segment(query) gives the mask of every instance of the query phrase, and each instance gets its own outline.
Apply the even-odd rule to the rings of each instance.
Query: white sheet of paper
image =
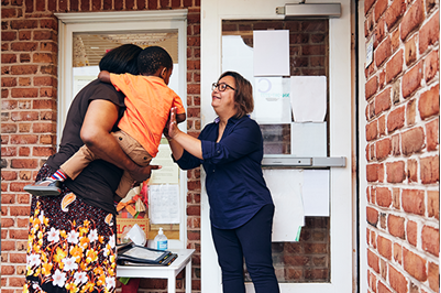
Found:
[[[152,160],[151,165],[160,165],[163,167],[158,170],[153,170],[151,175],[150,184],[178,184],[178,179],[179,169],[177,165],[172,161],[171,154],[171,150],[168,144],[160,144],[158,148],[159,151],[156,157]]]
[[[304,226],[304,212],[302,194],[303,170],[275,169],[264,169],[263,172],[266,183],[271,192],[275,206],[275,212],[273,224],[273,230],[272,241],[276,242],[295,241],[298,230],[299,227]]]
[[[295,122],[291,124],[291,154],[298,157],[327,157],[327,122],[303,122],[301,123]]]
[[[149,208],[150,217],[152,224],[180,224],[179,197],[179,185],[150,185],[148,190]]]
[[[327,93],[326,76],[291,76],[291,91],[290,96],[294,119],[295,122],[323,122],[327,111]]]
[[[253,114],[253,118],[261,123],[270,122],[274,122],[287,123],[291,122],[291,111],[289,94],[290,94],[290,78],[274,77],[256,77],[254,80],[254,97],[255,105]]]
[[[330,199],[329,195],[330,181],[330,175],[329,170],[303,170],[303,200],[304,206],[305,216],[329,216]]]
[[[254,75],[253,74],[253,60],[254,52],[253,48],[245,44],[241,36],[233,35],[222,36],[222,72],[230,71],[234,71],[239,73],[253,84]]]
[[[268,30],[266,31],[253,31],[254,64],[254,76],[290,76],[289,59],[289,30]]]

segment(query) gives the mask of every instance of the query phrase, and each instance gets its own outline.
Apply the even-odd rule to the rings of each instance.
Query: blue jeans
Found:
[[[211,226],[214,243],[218,256],[218,261],[222,271],[223,293],[245,293],[243,263],[244,258],[254,286],[256,293],[279,293],[279,286],[276,278],[272,261],[271,239],[273,218],[274,214],[274,205],[264,205],[252,219],[242,226],[235,229],[219,229]]]

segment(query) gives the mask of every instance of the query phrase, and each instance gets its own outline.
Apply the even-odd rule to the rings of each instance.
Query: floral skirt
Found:
[[[101,209],[87,204],[68,189],[63,187],[63,192],[58,196],[32,196],[27,253],[27,262],[26,281],[23,292],[114,292],[116,285],[116,251],[115,246],[116,227],[115,220],[113,215]],[[37,180],[40,180],[54,173],[46,164],[38,173]]]

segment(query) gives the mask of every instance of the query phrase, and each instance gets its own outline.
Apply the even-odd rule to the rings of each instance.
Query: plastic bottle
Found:
[[[155,245],[155,249],[160,250],[167,250],[168,246],[168,240],[166,236],[165,236],[163,232],[163,228],[159,228],[158,234],[155,238],[154,241]]]

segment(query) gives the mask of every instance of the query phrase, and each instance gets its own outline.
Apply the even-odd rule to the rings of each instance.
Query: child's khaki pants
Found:
[[[150,164],[152,157],[136,140],[123,131],[121,130],[116,132],[111,133],[115,138],[124,152],[137,164],[141,166],[146,166]],[[81,173],[83,169],[87,167],[90,162],[100,158],[88,149],[87,145],[83,145],[72,157],[59,167],[63,172],[73,180]],[[125,170],[116,193],[120,197],[124,198],[132,186],[134,180],[126,170]]]

